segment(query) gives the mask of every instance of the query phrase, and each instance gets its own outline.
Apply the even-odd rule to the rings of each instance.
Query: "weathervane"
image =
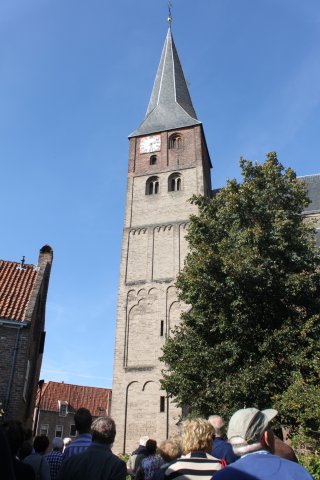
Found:
[[[172,2],[169,0],[168,3],[168,22],[169,28],[171,28],[172,18],[171,10],[172,6]]]

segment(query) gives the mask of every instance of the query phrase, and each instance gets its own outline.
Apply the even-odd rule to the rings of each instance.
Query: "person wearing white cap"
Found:
[[[127,468],[128,474],[129,475],[133,478],[134,478],[138,469],[139,468],[142,461],[147,455],[147,453],[146,444],[150,437],[146,436],[142,436],[139,441],[139,447],[134,451],[132,453],[128,460],[127,464]]]
[[[241,456],[239,460],[220,471],[215,474],[214,480],[312,480],[312,477],[305,468],[298,464],[280,457],[274,454],[274,436],[272,431],[269,426],[270,421],[279,413],[273,409],[269,409],[261,411],[255,408],[247,408],[239,410],[232,416],[230,420],[227,434],[229,442],[232,444],[235,454]]]

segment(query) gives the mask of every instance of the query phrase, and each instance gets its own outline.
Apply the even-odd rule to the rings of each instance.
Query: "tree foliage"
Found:
[[[272,151],[262,165],[240,159],[243,181],[231,180],[211,199],[200,196],[191,199],[198,207],[198,214],[191,217],[187,237],[189,249],[184,268],[176,282],[181,300],[193,308],[182,316],[181,325],[176,328],[164,346],[162,360],[165,364],[162,385],[180,406],[189,405],[193,413],[205,415],[219,413],[228,417],[237,409],[246,406],[265,408],[279,405],[284,420],[291,424],[308,421],[320,407],[319,374],[320,342],[320,263],[319,252],[315,244],[315,231],[312,223],[304,221],[302,214],[309,202],[305,185],[297,179],[293,169],[284,169]],[[309,403],[308,396],[312,392],[313,405]],[[306,394],[301,395],[303,384]]]

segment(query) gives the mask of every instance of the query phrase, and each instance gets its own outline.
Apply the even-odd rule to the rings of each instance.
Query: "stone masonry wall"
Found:
[[[117,434],[114,446],[114,452],[129,452],[136,448],[140,436],[147,435],[159,442],[176,432],[181,412],[174,405],[160,386],[161,370],[165,367],[160,361],[161,349],[170,331],[180,320],[181,312],[187,307],[179,303],[174,285],[176,276],[183,267],[188,245],[185,238],[189,216],[197,209],[188,201],[193,194],[211,193],[210,174],[210,162],[206,148],[201,125],[175,131],[161,133],[161,148],[160,152],[140,153],[140,138],[132,138],[130,142],[129,165],[125,224],[123,236],[118,299],[112,407],[112,415],[116,422]],[[156,177],[159,184],[159,193],[152,195],[148,194],[147,184],[150,177]],[[174,134],[180,134],[182,141],[182,147],[178,149],[169,149],[170,137]],[[177,191],[170,191],[170,180],[172,174],[177,174],[181,180],[181,189]],[[155,164],[150,164],[151,155],[156,155]]]

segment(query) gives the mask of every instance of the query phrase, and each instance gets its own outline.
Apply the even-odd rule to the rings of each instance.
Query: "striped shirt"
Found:
[[[182,458],[177,459],[175,462],[171,463],[165,472],[165,480],[210,480],[216,471],[220,470],[224,464],[224,463],[212,456],[204,452],[200,451],[190,453]]]
[[[73,455],[82,453],[90,446],[92,442],[92,438],[91,434],[87,433],[85,434],[79,434],[77,438],[69,445],[68,445],[64,451],[63,456],[63,462],[69,458]]]

